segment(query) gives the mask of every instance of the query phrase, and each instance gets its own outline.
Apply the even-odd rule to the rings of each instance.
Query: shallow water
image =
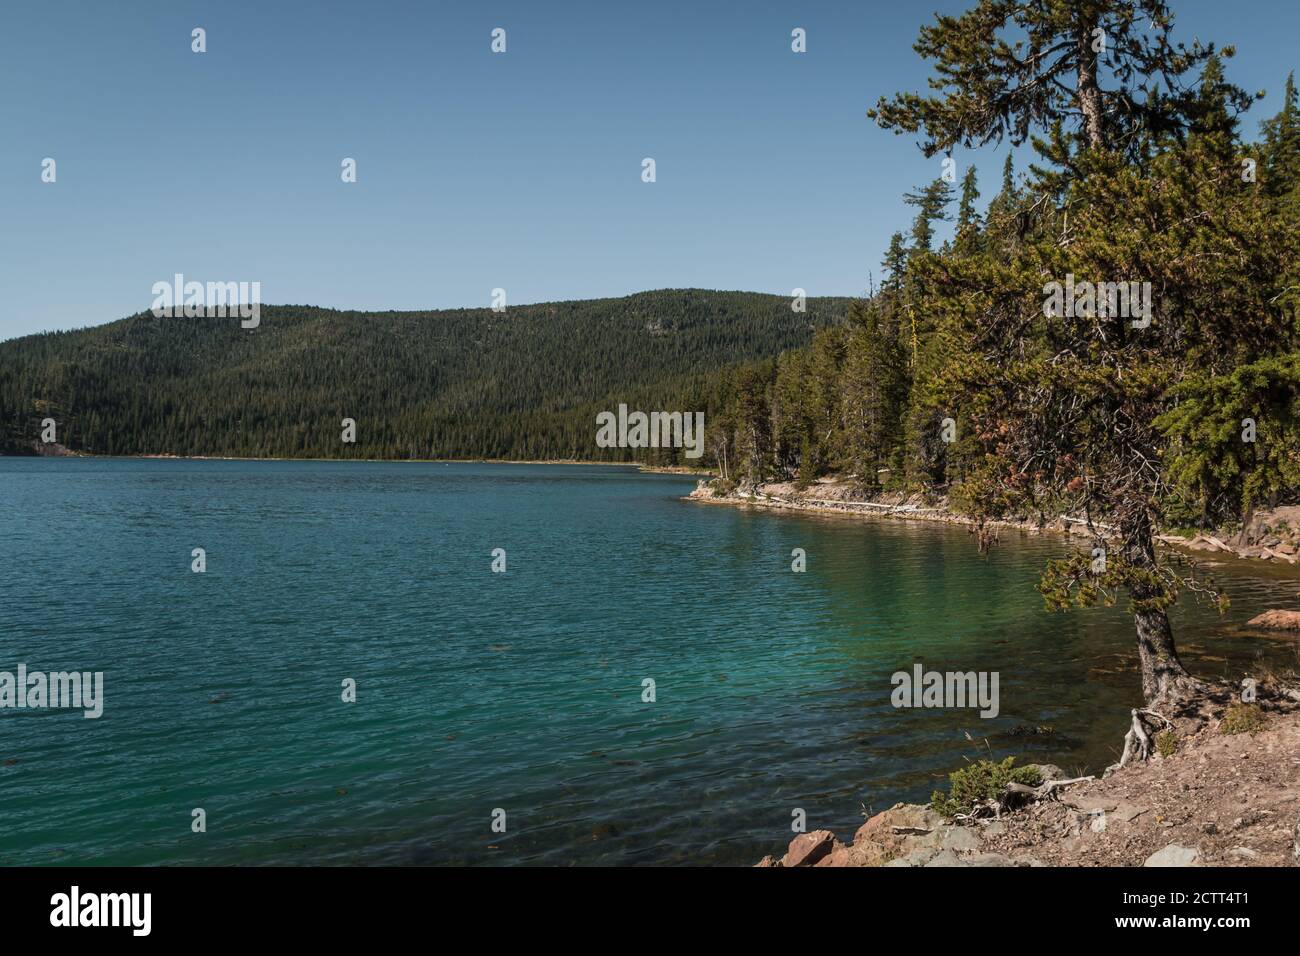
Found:
[[[1058,538],[1013,535],[982,558],[965,530],[944,525],[778,514],[680,501],[694,479],[599,466],[59,459],[0,459],[0,669],[104,671],[106,708],[98,721],[70,711],[0,709],[0,864],[462,863],[751,863],[789,841],[792,809],[805,809],[809,826],[851,835],[865,810],[926,797],[965,756],[1010,754],[1091,770],[1113,760],[1138,688],[1131,621],[1119,609],[1047,614],[1033,586],[1044,561],[1066,547]],[[1235,603],[1226,618],[1184,599],[1174,613],[1182,655],[1196,673],[1237,677],[1266,663],[1296,663],[1296,641],[1253,634],[1239,625],[1264,607],[1294,605],[1300,576],[1222,571]],[[982,720],[974,710],[894,709],[890,675],[919,661],[928,669],[999,672],[1000,715]],[[790,572],[792,548],[807,550],[807,573]],[[207,572],[190,572],[194,547],[207,549]],[[492,549],[506,549],[507,573],[491,572]],[[340,701],[343,679],[357,680],[357,703]],[[207,833],[191,833],[191,811],[206,810]],[[506,833],[490,830],[494,809],[506,810]],[[644,678],[656,681],[656,702],[642,702]]]

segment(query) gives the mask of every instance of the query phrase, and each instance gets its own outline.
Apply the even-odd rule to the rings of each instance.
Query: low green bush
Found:
[[[959,814],[967,814],[984,801],[999,798],[1008,783],[1017,783],[1029,786],[1039,786],[1042,782],[1039,772],[1033,767],[1013,767],[1015,757],[1008,757],[1000,762],[982,759],[949,775],[950,790],[947,796],[938,791],[933,792],[931,804],[935,811],[950,819]]]
[[[1232,703],[1228,708],[1219,726],[1219,733],[1227,735],[1234,735],[1247,732],[1254,733],[1261,729],[1264,724],[1263,714],[1258,704]]]

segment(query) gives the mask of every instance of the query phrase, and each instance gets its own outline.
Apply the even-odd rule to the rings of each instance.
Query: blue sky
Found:
[[[966,0],[947,2],[391,2],[289,2],[140,0],[120,3],[44,1],[6,4],[0,14],[0,288],[0,339],[37,331],[97,325],[150,307],[152,285],[179,272],[199,281],[261,281],[262,301],[373,310],[487,306],[494,287],[506,288],[509,303],[619,295],[652,288],[693,286],[816,295],[862,293],[893,232],[911,221],[901,193],[937,176],[939,159],[924,160],[912,139],[878,129],[863,115],[881,94],[923,87],[928,70],[911,49],[919,25],[937,9],[958,12]],[[1294,0],[1176,1],[1180,37],[1236,44],[1229,78],[1270,95],[1247,116],[1246,131],[1277,109],[1284,77],[1297,63],[1300,7]],[[989,148],[956,157],[979,167],[985,201],[995,192],[1004,152]],[[207,53],[192,54],[190,35],[196,25],[207,29]],[[808,30],[808,53],[789,50],[794,26]],[[493,27],[507,29],[507,53],[488,50]],[[342,158],[357,159],[358,183],[341,183]],[[642,157],[657,160],[657,183],[641,182]],[[57,160],[57,183],[40,182],[43,158]]]

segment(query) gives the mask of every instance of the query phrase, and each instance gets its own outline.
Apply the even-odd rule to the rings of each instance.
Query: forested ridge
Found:
[[[511,306],[501,313],[489,309],[364,313],[303,306],[263,306],[258,327],[242,329],[238,318],[158,318],[147,312],[94,328],[27,336],[0,344],[0,449],[14,455],[41,451],[41,420],[54,418],[58,444],[73,451],[109,455],[171,454],[252,457],[595,459],[683,462],[681,449],[601,449],[595,443],[597,413],[623,403],[640,410],[710,411],[719,407],[735,367],[807,344],[815,330],[843,321],[847,299],[809,298],[804,312],[793,309],[791,297],[689,289],[652,291],[618,298]],[[356,443],[342,442],[342,419],[356,420]]]

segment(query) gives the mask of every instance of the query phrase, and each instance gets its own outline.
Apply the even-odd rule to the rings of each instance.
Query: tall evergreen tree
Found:
[[[962,181],[957,222],[957,227],[959,232],[977,224],[978,216],[975,205],[980,196],[977,183],[977,173],[975,165],[971,165],[967,169]]]
[[[1280,197],[1291,195],[1300,195],[1300,109],[1293,71],[1288,75],[1284,90],[1282,106],[1278,114],[1262,122],[1264,182],[1266,189],[1271,196]]]
[[[960,16],[936,15],[935,24],[922,27],[914,49],[936,65],[930,97],[910,92],[882,98],[869,113],[882,127],[925,136],[920,145],[927,156],[1007,138],[1016,146],[1027,141],[1034,129],[1060,120],[1077,142],[1089,149],[1120,148],[1135,154],[1145,147],[1144,138],[1185,129],[1188,101],[1196,92],[1183,79],[1215,52],[1214,45],[1185,47],[1172,41],[1173,14],[1166,0],[982,0]],[[1244,110],[1250,97],[1233,87],[1234,106]]]
[[[948,220],[947,208],[951,201],[953,190],[951,184],[939,177],[922,189],[906,193],[903,202],[918,209],[912,229],[913,252],[929,252],[932,248],[935,222]]]
[[[753,490],[767,478],[771,470],[771,413],[768,393],[769,375],[766,366],[748,367],[741,372],[737,386],[736,401],[737,447],[741,464],[740,476],[742,489]]]
[[[885,277],[882,287],[885,291],[896,292],[901,289],[905,275],[909,254],[903,234],[896,231],[892,236],[882,264]]]
[[[1156,531],[1170,480],[1161,461],[1167,440],[1155,421],[1174,402],[1170,391],[1187,373],[1228,368],[1283,331],[1275,305],[1284,256],[1256,193],[1241,189],[1230,126],[1210,121],[1209,104],[1234,117],[1244,97],[1208,64],[1206,82],[1190,88],[1181,79],[1192,67],[1212,60],[1213,47],[1178,48],[1168,39],[1173,20],[1165,4],[1151,0],[1088,0],[1072,3],[981,0],[972,11],[923,29],[917,51],[936,61],[933,98],[902,94],[877,106],[877,120],[898,130],[926,132],[925,152],[1007,136],[1016,144],[1040,130],[1039,151],[1070,176],[1038,184],[1055,203],[1040,205],[1017,245],[983,259],[926,257],[913,264],[921,312],[936,317],[956,345],[939,376],[958,424],[975,442],[975,465],[965,484],[971,509],[991,518],[1022,508],[1038,509],[1043,495],[1115,523],[1119,536],[1100,581],[1076,558],[1049,567],[1042,588],[1052,607],[1112,599],[1116,590],[1127,590],[1134,618],[1144,694],[1149,701],[1188,699],[1204,689],[1179,662],[1168,614],[1180,580],[1156,549]],[[1045,307],[1045,281],[1071,276],[1161,291],[1148,313],[1088,308],[1055,313]],[[1105,52],[1091,49],[1098,28],[1106,38]],[[1154,28],[1149,36],[1136,32],[1144,16]],[[1009,37],[1019,30],[1029,38],[1019,46]]]
[[[905,397],[903,372],[905,361],[887,299],[873,302],[856,302],[850,308],[848,320],[849,333],[842,379],[844,393],[843,402],[847,465],[865,488],[875,491],[881,486],[881,475],[891,468],[899,441],[898,433]]]

